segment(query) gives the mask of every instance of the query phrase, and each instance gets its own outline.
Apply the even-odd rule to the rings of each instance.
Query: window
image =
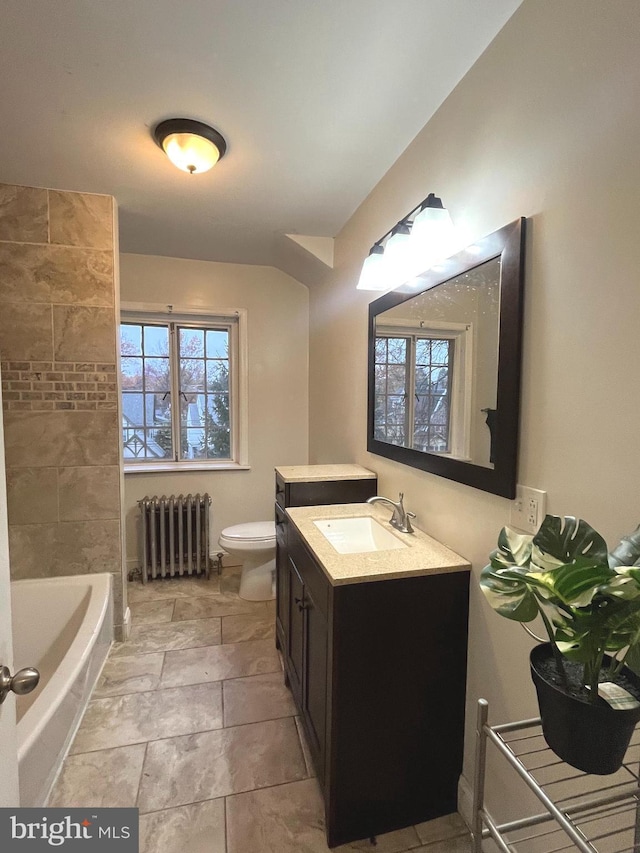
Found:
[[[120,325],[123,455],[128,471],[136,467],[214,467],[239,461],[237,381],[238,341],[238,319],[234,318],[203,322],[201,316],[170,321],[153,317],[124,314]]]
[[[450,340],[407,335],[406,337],[382,336],[376,337],[376,404],[375,437],[380,440],[425,451],[449,452],[450,394],[450,368],[452,364],[453,347]]]
[[[470,327],[446,330],[432,329],[413,330],[396,326],[386,328],[378,327],[375,343],[375,387],[374,438],[387,443],[433,453],[465,455],[465,448],[469,443],[465,412],[469,405],[464,399],[464,375],[468,365]]]

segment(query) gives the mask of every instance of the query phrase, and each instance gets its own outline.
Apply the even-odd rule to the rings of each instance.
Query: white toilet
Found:
[[[276,538],[275,522],[260,521],[234,525],[223,529],[219,538],[219,544],[226,552],[242,561],[242,570],[239,596],[244,599],[253,601],[270,600],[275,598],[275,560]]]

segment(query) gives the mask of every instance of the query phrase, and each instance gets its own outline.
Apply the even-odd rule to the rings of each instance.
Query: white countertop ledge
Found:
[[[302,507],[288,507],[286,513],[322,567],[332,586],[464,571],[469,571],[471,567],[468,561],[417,528],[413,534],[404,534],[389,525],[392,509],[385,506],[362,503]],[[371,516],[408,546],[403,549],[344,554],[339,554],[314,524],[315,520],[356,517]]]
[[[337,480],[372,479],[376,477],[376,473],[356,464],[320,464],[316,465],[278,466],[274,469],[280,475],[285,483],[331,481]]]

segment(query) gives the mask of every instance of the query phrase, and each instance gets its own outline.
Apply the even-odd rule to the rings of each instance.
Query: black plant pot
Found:
[[[613,774],[620,768],[635,727],[640,720],[640,708],[616,710],[599,697],[595,703],[584,702],[548,681],[540,672],[540,664],[554,656],[549,642],[533,648],[530,656],[531,674],[537,693],[543,732],[547,744],[560,758],[572,766],[584,772],[601,775]],[[640,678],[624,667],[625,679],[635,687],[640,698]]]

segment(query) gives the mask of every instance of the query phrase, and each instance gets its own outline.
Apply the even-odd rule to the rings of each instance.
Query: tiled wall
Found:
[[[0,184],[0,340],[11,568],[14,579],[109,571],[114,574],[116,625],[121,625],[124,607],[122,568],[120,442],[116,380],[116,275],[114,253],[114,206],[111,197]]]
[[[2,361],[2,387],[4,408],[9,411],[93,410],[117,410],[117,392],[115,364],[34,361],[30,362]]]

